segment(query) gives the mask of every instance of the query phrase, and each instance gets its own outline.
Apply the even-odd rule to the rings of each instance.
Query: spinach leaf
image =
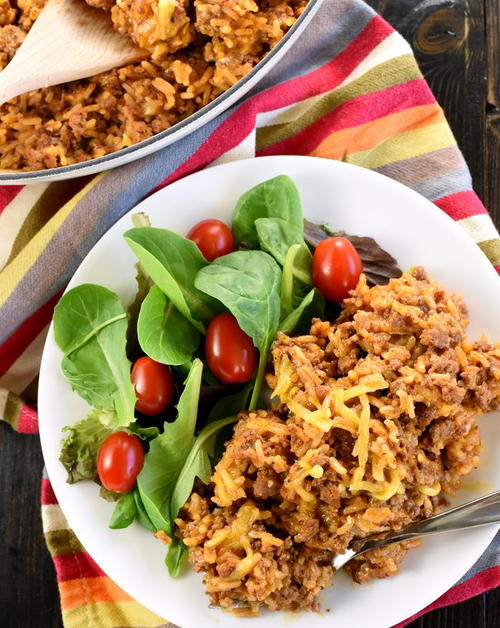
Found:
[[[256,220],[260,218],[280,218],[290,225],[302,230],[302,210],[298,191],[292,179],[285,175],[279,175],[254,187],[241,196],[237,203],[233,216],[232,227],[233,234],[237,242],[243,243],[250,247],[255,248],[259,246],[259,239],[256,224]]]
[[[135,392],[130,377],[130,363],[125,354],[127,326],[127,316],[117,295],[104,287],[91,284],[83,284],[72,289],[62,297],[55,309],[54,316],[54,333],[57,344],[65,354],[62,363],[62,371],[76,392],[91,405],[100,410],[116,410],[116,415],[110,412],[107,416],[113,426],[125,426],[134,420]]]
[[[197,272],[208,264],[195,243],[170,230],[148,227],[129,229],[124,235],[126,241],[137,256],[142,265],[154,282],[175,306],[183,316],[189,320],[203,334],[203,323],[209,322],[217,311],[216,302],[201,292],[195,287],[194,282]]]
[[[137,511],[133,493],[129,492],[123,494],[117,502],[113,511],[109,524],[109,528],[114,529],[120,529],[128,527],[135,519]]]
[[[236,318],[240,326],[252,339],[256,347],[261,350],[267,346],[273,338],[279,322],[280,306],[279,288],[281,271],[271,256],[261,251],[238,251],[218,258],[199,272],[194,283],[202,291],[223,303]]]
[[[102,330],[114,323],[118,323],[126,319],[126,314],[117,295],[106,288],[95,284],[82,284],[65,293],[57,305],[54,312],[54,333],[57,344],[65,354],[71,353],[84,345]]]
[[[241,329],[251,337],[260,354],[258,368],[250,404],[250,410],[256,407],[268,357],[269,349],[279,325],[280,315],[280,285],[281,273],[279,267],[272,257],[261,251],[238,251],[216,259],[208,266],[200,270],[196,278],[195,286],[223,303],[236,318]]]
[[[306,297],[307,290],[312,284],[311,268],[312,256],[304,241],[302,224],[299,226],[290,224],[280,218],[259,218],[255,222],[261,248],[271,254],[283,268],[281,284],[281,318],[283,319],[291,315],[295,308],[298,308],[294,319],[290,319],[287,323],[288,328],[294,320],[291,330],[298,323],[303,312],[311,303],[313,297]]]
[[[181,508],[183,507],[190,495],[197,476],[206,486],[209,483],[212,472],[210,457],[213,453],[213,449],[216,435],[218,431],[227,425],[236,422],[236,417],[229,417],[211,423],[207,425],[200,431],[178,476],[171,498],[170,509],[170,513],[172,521],[176,518]]]
[[[165,562],[171,577],[175,578],[179,576],[183,563],[188,551],[188,549],[185,544],[181,540],[174,536],[169,546]]]
[[[304,287],[313,286],[311,271],[312,257],[308,247],[304,242],[302,229],[276,218],[262,218],[255,221],[259,237],[260,247],[272,255],[284,269],[284,274],[288,274],[291,282],[298,282],[297,292],[304,291]]]
[[[361,259],[363,266],[363,271],[366,276],[369,285],[382,285],[387,283],[390,278],[396,278],[401,276],[402,272],[393,256],[383,249],[379,245],[374,239],[369,237],[349,235],[342,231],[335,231],[328,225],[318,225],[309,221],[304,218],[304,236],[307,243],[311,248],[315,248],[325,238],[343,236],[350,241],[356,249]]]
[[[96,480],[97,476],[96,464],[98,451],[103,441],[112,433],[111,429],[104,424],[103,413],[94,409],[88,416],[72,425],[64,427],[63,432],[69,433],[62,442],[62,447],[59,459],[68,473],[67,482],[71,484],[83,480]]]
[[[304,244],[302,225],[299,226],[291,224],[280,218],[258,218],[255,222],[260,248],[273,256],[279,264],[283,267],[288,250],[291,246],[296,245]]]
[[[199,345],[200,335],[198,331],[179,311],[157,286],[152,286],[141,307],[137,325],[139,343],[143,351],[150,357],[159,362],[170,365],[181,365],[187,362]]]
[[[173,536],[173,521],[170,515],[170,502],[177,478],[193,445],[203,364],[200,359],[195,359],[177,406],[178,415],[176,420],[172,423],[164,423],[164,432],[150,442],[150,448],[145,457],[144,465],[137,479],[137,486],[148,517],[157,530],[164,530],[169,536]]]

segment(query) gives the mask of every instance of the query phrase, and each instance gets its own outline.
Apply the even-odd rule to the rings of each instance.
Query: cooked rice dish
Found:
[[[481,442],[475,416],[500,407],[500,344],[492,345],[484,338],[472,343],[466,340],[467,310],[460,296],[447,294],[420,266],[383,286],[368,287],[363,274],[335,323],[314,320],[309,334],[293,338],[279,333],[272,351],[273,362],[266,380],[274,392],[275,403],[270,410],[240,413],[235,431],[214,471],[209,487],[197,486],[177,521],[178,531],[189,548],[190,561],[196,571],[204,572],[204,582],[212,604],[254,615],[262,605],[272,610],[319,610],[318,593],[333,582],[332,558],[358,539],[406,527],[414,521],[431,516],[446,505],[446,496],[455,494],[465,476],[480,464]],[[354,581],[361,583],[395,574],[408,549],[418,545],[418,540],[371,550],[345,566]]]
[[[0,106],[0,169],[35,170],[68,165],[104,155],[134,144],[170,127],[207,104],[242,78],[284,35],[297,19],[307,4],[306,0],[127,0],[86,0],[88,4],[109,12],[115,30],[132,38],[147,54],[144,60],[85,79],[24,94]],[[47,0],[0,0],[0,71],[10,62]]]

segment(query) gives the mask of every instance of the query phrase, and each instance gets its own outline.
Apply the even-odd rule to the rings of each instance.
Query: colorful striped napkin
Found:
[[[441,110],[420,73],[408,43],[360,0],[325,0],[319,12],[288,54],[246,99],[182,141],[140,161],[87,180],[0,188],[0,417],[21,432],[37,432],[37,412],[23,401],[35,388],[41,352],[53,309],[74,271],[103,233],[147,194],[181,177],[211,164],[255,155],[302,154],[347,161],[388,175],[426,196],[456,221],[471,236],[500,272],[500,240],[487,212],[471,188],[471,177]],[[98,567],[69,528],[47,478],[42,479],[42,515],[47,544],[55,563],[60,591],[63,620],[66,627],[159,626],[169,625],[122,592]],[[500,584],[500,540],[498,536],[485,554],[457,585],[423,612],[469,598]]]

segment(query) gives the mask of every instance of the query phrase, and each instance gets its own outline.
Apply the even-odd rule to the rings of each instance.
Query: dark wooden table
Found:
[[[500,227],[500,0],[369,0],[369,4],[377,10],[401,32],[413,46],[422,69],[444,110],[471,169],[475,189],[493,215],[496,225]],[[40,477],[43,463],[37,436],[20,436],[4,425],[0,426],[0,625],[6,628],[59,628],[61,624],[58,596],[54,570],[43,540],[40,518]],[[500,591],[496,590],[453,607],[436,611],[413,623],[412,628],[492,628],[500,626]]]

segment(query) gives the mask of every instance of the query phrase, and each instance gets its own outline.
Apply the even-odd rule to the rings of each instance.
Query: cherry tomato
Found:
[[[218,257],[225,255],[233,251],[234,242],[232,232],[226,224],[216,219],[207,219],[196,224],[187,234],[187,238],[195,242],[206,259],[211,261]]]
[[[173,376],[168,366],[155,361],[149,357],[145,356],[136,360],[131,371],[131,380],[134,385],[137,398],[136,405],[136,409],[146,415],[153,416],[161,413],[171,405],[175,395],[175,385]]]
[[[314,251],[312,263],[312,274],[314,284],[328,301],[340,302],[348,296],[348,292],[356,287],[361,273],[363,269],[361,260],[358,253],[350,241],[342,237],[333,237],[321,241]]]
[[[223,313],[214,317],[208,325],[205,343],[205,355],[210,371],[221,381],[225,383],[242,383],[248,381],[254,374],[257,364],[257,351],[251,339],[239,326],[235,317],[227,313]]]
[[[137,436],[123,432],[115,432],[106,438],[99,450],[97,460],[97,470],[101,483],[107,490],[119,493],[124,493],[130,491],[136,483],[136,478],[143,466],[144,460],[144,451],[140,440]]]

